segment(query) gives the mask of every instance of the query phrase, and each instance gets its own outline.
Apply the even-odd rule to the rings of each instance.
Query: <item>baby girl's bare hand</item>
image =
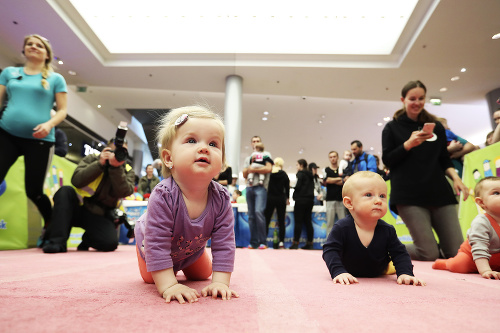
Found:
[[[175,299],[181,304],[185,303],[185,300],[190,303],[197,302],[200,295],[197,290],[193,289],[181,284],[175,284],[167,289],[163,294],[163,298],[165,299],[168,304],[171,300]]]
[[[223,300],[230,300],[232,296],[237,297],[239,297],[238,293],[237,293],[233,290],[231,290],[228,286],[223,283],[215,282],[214,282],[202,289],[201,293],[203,297],[205,297],[211,295],[213,299],[216,299],[220,294],[222,299]]]

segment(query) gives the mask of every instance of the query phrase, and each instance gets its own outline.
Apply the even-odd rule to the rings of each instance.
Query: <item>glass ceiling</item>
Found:
[[[393,50],[417,5],[418,0],[312,0],[308,1],[284,0],[256,0],[250,1],[228,0],[184,0],[178,1],[156,0],[68,0],[110,54],[156,54],[160,53],[181,54],[200,53],[211,54],[307,54],[330,55],[389,55]]]

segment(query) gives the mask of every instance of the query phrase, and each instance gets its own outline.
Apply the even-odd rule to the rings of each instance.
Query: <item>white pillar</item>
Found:
[[[225,139],[226,157],[226,162],[232,169],[232,173],[238,177],[240,169],[239,161],[241,141],[242,104],[242,83],[243,79],[239,76],[235,75],[226,76],[226,89],[225,104],[224,121],[226,133]]]

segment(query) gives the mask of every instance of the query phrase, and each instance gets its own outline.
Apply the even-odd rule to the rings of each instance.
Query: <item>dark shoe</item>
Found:
[[[82,242],[78,245],[77,250],[80,251],[87,251],[89,250],[89,246],[85,244]]]
[[[46,253],[60,253],[67,252],[67,249],[65,244],[53,243],[49,241],[47,241],[43,246],[43,252]]]
[[[301,247],[301,249],[308,250],[312,250],[313,248],[313,243],[311,242],[307,242],[305,246]]]
[[[294,241],[293,244],[288,248],[291,249],[298,249],[298,247],[299,243]]]

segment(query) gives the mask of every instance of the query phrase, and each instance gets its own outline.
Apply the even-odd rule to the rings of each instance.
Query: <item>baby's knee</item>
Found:
[[[212,273],[212,263],[206,251],[205,251],[200,258],[197,259],[195,263],[188,267],[183,270],[183,274],[184,273],[187,279],[196,281],[208,279]]]
[[[471,257],[470,259],[464,255],[463,256],[457,255],[456,257],[448,259],[446,265],[448,270],[452,272],[459,273],[470,273],[477,272],[477,270],[474,262]]]

